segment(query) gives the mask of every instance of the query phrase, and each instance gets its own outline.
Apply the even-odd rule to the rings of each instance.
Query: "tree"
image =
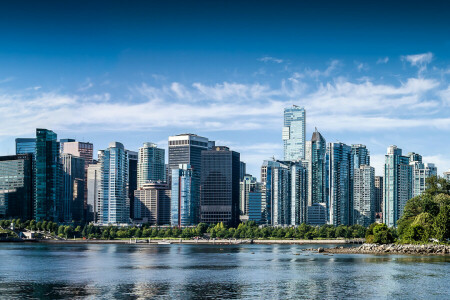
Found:
[[[68,237],[73,235],[73,227],[69,225],[68,225],[64,227],[64,234],[66,238],[70,238]]]
[[[373,242],[375,243],[384,244],[393,243],[395,240],[393,235],[391,231],[386,224],[377,224],[373,229]]]

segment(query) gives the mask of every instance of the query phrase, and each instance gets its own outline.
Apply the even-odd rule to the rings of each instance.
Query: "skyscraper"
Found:
[[[103,224],[120,224],[129,223],[130,217],[130,204],[128,196],[128,156],[123,144],[116,142],[112,142],[107,149],[99,151],[98,155],[99,163],[101,166],[101,175],[99,197],[101,210],[100,215],[100,222]]]
[[[63,181],[62,200],[63,218],[64,222],[80,221],[84,219],[84,207],[85,175],[85,163],[84,158],[78,157],[68,153],[62,153],[60,157],[63,170]]]
[[[135,219],[140,220],[144,223],[148,223],[152,225],[170,225],[170,210],[171,192],[167,184],[163,182],[147,182],[137,190],[134,191],[135,197],[134,209]]]
[[[260,191],[260,183],[258,183],[256,178],[248,174],[244,176],[244,178],[240,183],[240,192],[239,205],[241,220],[244,221],[248,219],[249,205],[249,193],[252,192],[256,192]]]
[[[165,182],[165,153],[164,149],[158,148],[156,144],[147,142],[139,149],[137,170],[137,186],[138,188],[142,187],[145,183],[152,181],[158,181]]]
[[[351,217],[353,208],[351,198],[352,193],[350,192],[351,184],[351,176],[350,172],[352,167],[352,150],[350,146],[342,143],[329,143],[327,151],[328,153],[328,164],[329,176],[328,181],[329,185],[328,189],[329,193],[329,223],[336,226],[341,225],[351,225]]]
[[[306,129],[306,113],[304,108],[294,105],[290,108],[284,108],[284,126],[282,132],[282,138],[284,142],[284,161],[295,161],[305,159],[305,145],[306,137],[305,139]]]
[[[6,156],[0,156],[0,219],[12,218],[19,218],[22,220],[30,220],[33,216],[33,201],[34,197],[33,182],[33,170],[32,153],[24,154]]]
[[[376,202],[375,191],[375,172],[374,168],[367,165],[360,165],[360,167],[354,170],[354,193],[353,191],[354,199],[354,224],[358,224],[367,227],[371,224],[375,222],[375,206]]]
[[[240,166],[240,153],[232,151],[227,147],[221,146],[217,146],[210,150],[204,150],[201,154],[201,197],[200,210],[201,222],[212,224],[222,222],[227,225],[236,226],[239,222],[239,188]]]
[[[326,142],[322,135],[318,132],[316,127],[316,129],[312,136],[311,141],[306,142],[306,159],[309,163],[308,168],[308,205],[310,206],[314,203],[328,203],[327,180],[327,175]]]
[[[405,156],[402,156],[402,150],[395,145],[388,147],[385,157],[384,184],[383,222],[390,227],[397,226],[397,221],[402,215],[406,203],[412,196],[412,167],[409,163],[409,157]]]
[[[190,165],[186,164],[182,164],[176,169],[172,169],[171,182],[171,225],[180,227],[196,225],[199,207],[199,203],[194,203],[198,198],[193,195],[192,185],[193,171]]]
[[[411,196],[414,197],[421,195],[425,191],[426,187],[426,179],[432,176],[437,176],[437,169],[434,164],[430,163],[423,163],[422,158],[419,154],[413,153],[407,153],[410,160],[410,164],[413,170],[412,179],[412,187],[413,191]]]
[[[36,138],[17,138],[15,139],[16,147],[16,154],[25,154],[30,153],[33,155],[35,154],[36,148]]]
[[[290,167],[291,177],[291,185],[290,189],[291,205],[291,218],[290,225],[299,225],[307,222],[308,187],[308,167],[309,163],[307,161],[298,162],[292,163]]]
[[[128,197],[130,205],[130,216],[129,216],[132,220],[134,217],[134,192],[137,188],[138,176],[138,152],[129,150],[125,150],[128,160]]]
[[[101,218],[100,213],[102,211],[101,206],[100,195],[99,190],[100,192],[101,172],[101,165],[102,164],[98,163],[88,165],[87,176],[87,206],[86,221],[93,221],[96,223],[100,222]]]
[[[242,182],[244,179],[245,174],[246,176],[246,163],[242,161],[240,161],[240,181]]]
[[[174,136],[170,136],[168,143],[168,154],[169,174],[171,174],[171,170],[178,169],[180,164],[188,164],[192,169],[192,177],[191,188],[194,199],[193,203],[196,205],[200,205],[200,182],[202,167],[201,163],[202,163],[201,155],[202,151],[210,149],[214,143],[206,138],[193,134],[181,134]],[[195,223],[199,223],[199,207],[194,210],[198,214],[195,217]]]
[[[384,193],[383,184],[383,177],[381,176],[375,176],[375,211],[376,213],[380,213],[382,212],[383,202],[383,191]]]
[[[35,172],[35,215],[36,221],[46,220],[56,222],[62,221],[63,217],[61,196],[62,190],[62,167],[59,160],[59,144],[56,133],[50,130],[37,128],[36,133]]]
[[[263,215],[265,223],[274,226],[290,224],[291,203],[290,190],[291,183],[290,178],[290,170],[289,165],[276,161],[265,160],[262,165],[261,170],[261,178],[263,197]]]
[[[355,170],[360,168],[361,164],[362,165],[370,166],[370,153],[366,146],[361,144],[352,144],[351,146],[352,150],[351,157],[350,180],[350,195],[349,200],[350,198],[349,209],[349,225],[353,225],[355,221],[355,217],[354,214],[356,209],[355,207],[354,200],[355,196],[353,195],[354,189],[354,176]]]

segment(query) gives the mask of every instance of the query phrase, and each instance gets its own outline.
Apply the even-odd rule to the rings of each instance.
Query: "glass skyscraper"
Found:
[[[297,162],[292,164],[290,168],[291,174],[291,186],[290,190],[291,204],[290,203],[291,209],[291,218],[290,225],[299,225],[307,222],[308,185],[308,166],[309,164],[306,160],[301,162]]]
[[[30,153],[34,155],[36,150],[36,138],[17,138],[15,139],[16,147],[16,154],[25,154]]]
[[[116,142],[112,142],[107,149],[99,151],[98,157],[101,168],[100,194],[99,199],[101,203],[100,222],[103,224],[122,224],[129,223],[130,217],[130,202],[128,196],[128,156],[123,144]]]
[[[322,135],[316,129],[312,136],[311,141],[306,142],[306,159],[309,163],[308,168],[308,206],[310,206],[314,203],[328,203],[327,178],[327,160],[326,141]]]
[[[305,145],[306,137],[305,139],[306,129],[306,113],[304,108],[294,105],[290,108],[284,108],[284,126],[282,130],[282,137],[284,144],[284,161],[294,161],[301,160],[305,159]]]
[[[402,215],[406,203],[412,196],[412,178],[413,168],[409,163],[409,156],[402,156],[402,150],[395,145],[389,147],[385,156],[384,184],[383,222],[390,227],[397,226],[397,221]]]
[[[194,202],[199,198],[194,197],[192,187],[193,171],[190,165],[181,163],[177,169],[172,169],[171,192],[171,225],[180,227],[196,225],[199,206],[199,203]]]
[[[46,220],[56,222],[63,221],[63,214],[61,197],[62,191],[62,167],[59,160],[59,155],[60,151],[56,133],[50,130],[37,128],[36,133],[35,169],[35,215],[36,221],[41,221]]]
[[[63,218],[64,222],[80,221],[84,219],[84,208],[85,176],[85,163],[84,158],[78,157],[68,153],[62,153],[60,157],[63,170],[63,191],[62,196]]]
[[[147,142],[143,144],[143,145],[139,150],[138,156],[137,175],[137,188],[141,187],[146,183],[153,181],[158,181],[165,182],[165,149],[157,148],[157,144]]]

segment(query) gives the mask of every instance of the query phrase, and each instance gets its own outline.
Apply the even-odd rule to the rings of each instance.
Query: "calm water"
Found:
[[[217,298],[294,299],[302,298],[317,299],[370,299],[450,299],[450,257],[426,256],[325,255],[316,253],[302,252],[300,248],[319,247],[304,245],[230,245],[225,246],[167,245],[85,245],[9,244],[2,243],[0,247],[0,298],[101,298],[106,299],[117,298],[124,299],[147,298],[178,299]]]

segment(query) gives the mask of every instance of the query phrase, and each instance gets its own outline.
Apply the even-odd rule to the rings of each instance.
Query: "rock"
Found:
[[[323,247],[319,247],[317,250],[318,253],[320,253],[324,252],[324,248]]]

